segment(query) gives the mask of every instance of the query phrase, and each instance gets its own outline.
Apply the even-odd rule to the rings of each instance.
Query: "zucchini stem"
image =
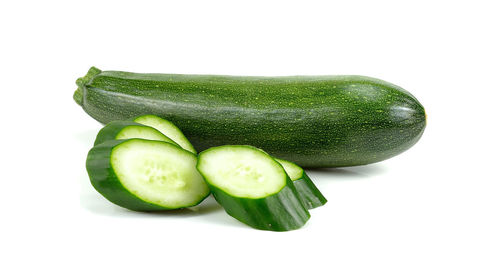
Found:
[[[100,74],[101,70],[95,67],[91,67],[85,76],[82,77],[77,79],[76,82],[78,89],[74,92],[73,97],[73,98],[76,102],[78,105],[82,106],[84,93],[85,85],[90,83],[96,75]]]
[[[73,98],[78,105],[82,106],[83,104],[83,91],[79,88],[74,92],[73,97]]]

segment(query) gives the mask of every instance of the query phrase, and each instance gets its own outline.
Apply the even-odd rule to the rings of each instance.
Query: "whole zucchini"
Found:
[[[92,66],[87,75],[77,80],[78,88],[74,94],[74,99],[92,117],[104,124],[114,120],[123,120],[145,114],[154,114],[169,120],[180,128],[198,151],[214,146],[229,144],[246,144],[261,148],[273,156],[292,161],[303,167],[335,167],[361,165],[381,161],[394,156],[408,149],[418,141],[426,127],[426,117],[423,106],[410,93],[399,87],[381,80],[360,76],[299,76],[277,77],[251,77],[208,75],[143,74],[115,71],[102,71]]]

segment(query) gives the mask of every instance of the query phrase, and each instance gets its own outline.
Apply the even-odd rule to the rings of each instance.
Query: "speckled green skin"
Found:
[[[179,147],[179,145],[159,131],[151,127],[147,126],[134,122],[130,120],[124,121],[113,121],[109,123],[104,127],[100,130],[94,142],[94,146],[109,140],[115,140],[119,133],[125,128],[129,126],[138,126],[146,130],[151,133],[156,133],[160,137],[164,137],[164,141],[175,145]]]
[[[281,191],[269,197],[258,199],[240,198],[232,196],[220,189],[214,186],[209,184],[212,193],[219,204],[223,206],[225,210],[229,215],[242,222],[254,228],[262,230],[281,231],[286,231],[298,229],[304,225],[310,217],[309,213],[298,197],[298,195],[290,179],[287,184]]]
[[[271,155],[294,162],[303,167],[335,167],[361,165],[381,161],[394,156],[408,149],[418,141],[427,125],[424,108],[410,93],[395,85],[373,78],[358,76],[303,76],[281,77],[247,77],[204,75],[143,74],[114,71],[101,71],[93,67],[87,75],[77,81],[79,87],[74,96],[75,101],[91,116],[103,124],[115,120],[123,120],[144,114],[154,114],[169,120],[180,128],[198,151],[214,146],[229,144],[247,144],[262,148]]]
[[[293,183],[286,173],[283,174],[286,176],[286,183],[280,191],[266,197],[256,199],[252,198],[246,198],[234,196],[214,185],[197,165],[198,170],[205,179],[214,197],[230,216],[254,228],[262,230],[281,231],[287,231],[301,228],[309,219],[310,215],[307,209],[300,199],[298,192]],[[203,154],[211,150],[211,149],[199,153],[198,165],[204,159]],[[254,147],[248,146],[236,146],[239,147]],[[272,163],[272,157],[269,157]]]
[[[300,199],[303,205],[308,209],[312,209],[326,204],[327,200],[302,168],[296,164],[292,162],[285,160],[275,158],[283,167],[292,181],[298,193]],[[287,166],[293,168],[299,172],[298,174],[290,174],[287,170]]]
[[[86,168],[92,185],[99,193],[111,202],[119,206],[136,211],[156,211],[176,209],[179,208],[169,208],[147,202],[128,191],[120,182],[111,164],[110,158],[113,149],[126,141],[135,140],[141,140],[139,139],[130,139],[126,140],[112,140],[104,142],[93,147],[88,154],[86,164]],[[208,194],[199,201],[191,205],[182,206],[185,207],[190,207],[198,204],[206,198],[210,194]],[[175,147],[180,149],[180,151],[185,151],[179,147]],[[187,153],[194,155],[190,152],[186,151]]]
[[[303,170],[302,176],[298,180],[292,181],[297,191],[302,202],[308,209],[312,209],[323,205],[327,203],[327,200],[316,186]]]

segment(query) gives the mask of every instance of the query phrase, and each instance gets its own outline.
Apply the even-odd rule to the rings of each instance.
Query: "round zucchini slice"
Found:
[[[185,136],[180,129],[171,122],[158,116],[154,115],[143,115],[133,119],[133,121],[147,126],[150,126],[158,130],[170,138],[174,141],[184,149],[189,151],[195,154],[197,153],[195,149],[188,139]]]
[[[138,211],[153,211],[184,208],[196,205],[209,195],[210,191],[202,176],[196,169],[197,157],[192,153],[170,143],[135,138],[134,139],[106,141],[93,147],[88,154],[86,165],[90,180],[95,189],[111,202],[128,209]]]
[[[281,165],[265,152],[251,146],[227,145],[208,149],[199,154],[197,167],[207,182],[215,198],[224,208],[227,213],[238,220],[252,227],[263,230],[284,231],[298,229],[306,223],[310,216],[308,211],[301,202],[292,182]]]

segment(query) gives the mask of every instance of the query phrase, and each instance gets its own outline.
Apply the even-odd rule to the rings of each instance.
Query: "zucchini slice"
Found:
[[[302,202],[308,209],[312,209],[326,204],[327,200],[322,194],[305,172],[301,167],[292,162],[276,158],[274,159],[282,165],[286,172],[293,182],[294,185],[298,192],[300,198]]]
[[[191,152],[195,154],[197,153],[195,149],[188,139],[185,136],[180,129],[171,122],[158,116],[152,115],[143,115],[133,119],[133,121],[141,124],[155,128],[174,141],[182,148]]]
[[[152,127],[144,125],[131,121],[112,121],[100,130],[93,145],[96,145],[102,143],[109,140],[121,140],[133,138],[139,138],[151,140],[155,140],[168,142],[180,147],[178,144],[158,130]]]
[[[111,202],[127,209],[138,211],[153,211],[175,209],[193,206],[198,204],[209,195],[209,189],[202,177],[196,169],[197,156],[192,153],[170,143],[134,138],[136,139],[106,141],[93,147],[88,154],[86,165],[90,180],[95,189]]]
[[[197,168],[206,180],[214,197],[224,208],[227,213],[238,220],[252,227],[263,230],[286,231],[300,228],[306,223],[310,216],[308,211],[301,202],[293,184],[281,165],[265,152],[250,146],[226,145],[207,149],[199,154]]]

